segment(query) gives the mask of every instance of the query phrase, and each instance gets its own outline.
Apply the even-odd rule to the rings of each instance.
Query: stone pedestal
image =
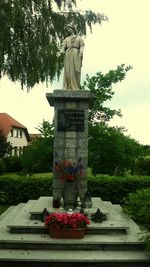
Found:
[[[77,178],[70,187],[70,194],[67,193],[68,189],[69,185],[66,186],[66,182],[62,181],[56,177],[55,172],[55,168],[53,171],[54,175],[53,184],[53,198],[57,200],[62,198],[60,197],[67,195],[67,198],[75,199],[75,195],[82,199],[87,191],[87,177],[88,155],[88,111],[89,107],[94,103],[95,97],[89,91],[73,90],[54,90],[54,92],[46,94],[47,99],[50,105],[50,106],[54,106],[54,164],[59,161],[66,159],[72,160],[76,162],[80,160],[83,166],[83,173],[82,177]],[[72,199],[68,200],[71,204],[71,200]]]

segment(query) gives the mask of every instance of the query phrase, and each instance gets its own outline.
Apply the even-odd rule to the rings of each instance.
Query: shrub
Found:
[[[23,171],[30,174],[42,172],[48,172],[52,171],[53,167],[53,149],[52,151],[53,145],[51,139],[47,138],[44,138],[40,137],[42,138],[37,138],[33,141],[32,141],[30,145],[26,147],[21,158],[22,160]]]
[[[6,192],[6,196],[8,200],[7,204],[17,204],[21,202],[26,202],[30,199],[36,199],[40,197],[41,196],[51,196],[52,194],[52,179],[45,178],[35,178],[23,176],[17,176],[14,178],[9,178],[6,176],[0,178],[1,190],[4,192]]]
[[[7,203],[8,201],[7,195],[4,191],[0,191],[0,203],[3,205]]]
[[[4,173],[6,170],[6,166],[4,161],[1,157],[0,159],[0,175],[4,174]]]
[[[140,190],[136,190],[138,191],[134,193],[130,193],[126,201],[125,209],[135,221],[143,225],[149,229],[150,230],[150,192],[150,186],[149,188]]]
[[[142,175],[150,175],[150,158],[148,157],[144,157],[146,158],[141,158],[136,161],[135,165],[136,169],[136,173]]]
[[[104,175],[100,175],[95,177],[89,177],[88,182],[88,189],[93,197],[100,197],[106,201],[110,201],[113,203],[123,203],[125,197],[131,192],[136,192],[136,190],[150,187],[150,177],[140,177],[136,176],[126,177],[115,177]],[[37,179],[33,177],[35,176],[27,177],[23,175],[21,176],[14,176],[14,178],[11,178],[6,175],[0,177],[1,190],[7,192],[7,196],[10,204],[13,204],[21,202],[25,202],[31,199],[36,199],[41,196],[48,196],[52,195],[52,177],[49,173],[49,177],[42,175],[44,174],[39,174]]]
[[[135,193],[130,193],[127,199],[124,209],[136,222],[145,227],[146,227],[147,231],[146,230],[142,238],[142,239],[146,245],[146,249],[150,250],[150,187],[146,189],[139,190]]]
[[[110,201],[113,203],[120,203],[120,204],[124,202],[124,198],[131,192],[136,192],[136,190],[150,187],[150,177],[148,176],[123,176],[125,177],[118,176],[98,175],[95,177],[89,177],[88,182],[88,189],[93,197],[100,197],[104,200],[106,201]]]
[[[6,171],[9,172],[20,172],[22,169],[21,161],[20,157],[16,156],[11,156],[4,158],[4,159],[6,166]]]
[[[145,232],[141,240],[142,241],[146,244],[145,245],[146,250],[150,251],[150,229],[149,231],[145,231]]]

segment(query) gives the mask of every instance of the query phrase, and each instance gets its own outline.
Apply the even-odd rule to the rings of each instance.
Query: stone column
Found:
[[[60,200],[62,195],[67,202],[66,206],[72,206],[68,203],[74,202],[74,199],[78,197],[83,198],[87,190],[87,177],[88,155],[88,111],[89,107],[94,103],[95,98],[89,91],[73,90],[54,90],[54,92],[46,94],[47,99],[50,105],[54,107],[54,164],[59,161],[66,159],[72,160],[76,162],[80,160],[83,166],[83,174],[81,178],[79,177],[71,186],[70,183],[65,183],[56,177],[55,173],[55,169],[53,169],[54,176],[53,183],[53,199]]]

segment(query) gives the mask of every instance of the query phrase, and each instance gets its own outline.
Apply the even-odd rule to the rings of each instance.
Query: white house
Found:
[[[19,156],[22,152],[23,149],[27,146],[29,141],[30,141],[30,136],[28,132],[27,128],[7,114],[5,113],[0,113],[0,130],[2,130],[4,134],[7,138],[7,141],[10,142],[10,143],[12,147],[11,155],[15,155]]]

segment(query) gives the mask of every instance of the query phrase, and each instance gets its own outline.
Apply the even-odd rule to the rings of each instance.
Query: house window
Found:
[[[10,137],[13,137],[13,129],[11,129],[10,133]]]
[[[15,136],[17,139],[18,135],[18,130],[15,130]]]
[[[22,138],[22,130],[20,130],[19,133],[20,138]]]

